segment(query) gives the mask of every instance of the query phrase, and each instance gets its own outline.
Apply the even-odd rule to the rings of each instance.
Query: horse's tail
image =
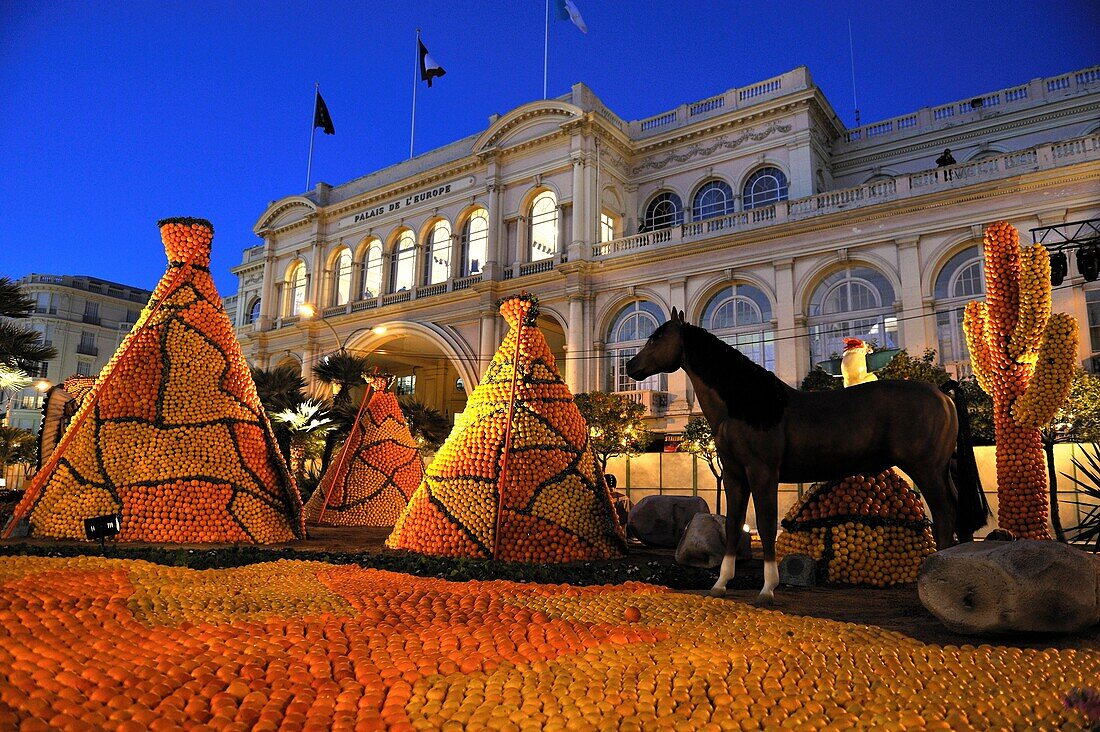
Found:
[[[957,381],[950,380],[939,388],[952,398],[955,405],[959,427],[957,444],[952,467],[953,477],[958,496],[956,530],[961,540],[972,538],[974,532],[985,526],[990,515],[990,510],[981,483],[976,463],[966,396]]]

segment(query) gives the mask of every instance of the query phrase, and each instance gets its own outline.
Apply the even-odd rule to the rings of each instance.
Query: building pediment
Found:
[[[256,234],[261,235],[262,231],[282,228],[311,218],[317,212],[317,206],[307,198],[299,196],[291,196],[272,203],[259,219],[253,229]]]
[[[493,148],[509,148],[542,136],[558,132],[563,124],[582,118],[585,114],[582,109],[574,105],[556,100],[541,100],[521,106],[497,119],[475,142],[473,148],[474,153]]]

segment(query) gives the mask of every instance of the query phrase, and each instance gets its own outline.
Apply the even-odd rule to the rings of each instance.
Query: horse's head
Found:
[[[685,325],[684,313],[673,308],[671,319],[657,328],[649,338],[644,346],[626,365],[626,372],[632,378],[639,381],[660,372],[670,373],[681,367],[683,352],[682,330]]]

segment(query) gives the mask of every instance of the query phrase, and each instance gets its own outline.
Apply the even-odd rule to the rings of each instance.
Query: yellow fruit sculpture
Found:
[[[935,542],[919,496],[900,475],[891,469],[875,476],[856,475],[837,481],[815,484],[791,509],[781,523],[785,531],[777,537],[776,550],[779,557],[797,553],[810,555],[817,561],[821,578],[831,581],[883,586],[916,581],[920,565],[925,557],[935,552]]]
[[[367,376],[368,389],[356,423],[340,451],[333,459],[305,508],[306,524],[353,526],[393,526],[412,494],[423,478],[424,470],[417,444],[411,434],[397,399],[388,389],[393,380],[391,375]]]
[[[968,302],[963,323],[973,370],[980,387],[993,399],[996,452],[999,526],[1023,538],[1050,538],[1047,527],[1049,498],[1046,463],[1039,430],[1051,420],[1070,391],[1076,358],[1078,324],[1072,316],[1062,313],[1051,314],[1050,259],[1042,244],[1020,249],[1018,230],[1004,222],[996,222],[985,229],[984,254],[987,289],[985,302]]]
[[[122,514],[120,540],[192,543],[283,542],[304,536],[301,500],[276,443],[230,321],[223,308],[209,270],[213,226],[203,219],[179,218],[158,222],[170,264],[135,326],[100,374],[50,459],[36,475],[16,511],[16,518],[27,517],[33,534],[60,538],[85,539],[83,519],[106,514]]]
[[[522,294],[501,301],[500,311],[511,328],[477,388],[471,393],[465,411],[431,465],[387,541],[387,546],[433,555],[475,557],[541,563],[608,558],[625,552],[625,538],[617,521],[607,488],[597,475],[587,427],[559,373],[545,338],[537,326],[537,300]]]

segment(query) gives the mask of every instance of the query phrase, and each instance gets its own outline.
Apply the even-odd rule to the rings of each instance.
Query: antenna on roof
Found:
[[[860,113],[856,96],[856,81],[854,55],[854,47],[851,22],[849,17],[848,22],[850,49],[851,68],[852,78],[853,103],[855,122],[856,127],[860,126]]]

